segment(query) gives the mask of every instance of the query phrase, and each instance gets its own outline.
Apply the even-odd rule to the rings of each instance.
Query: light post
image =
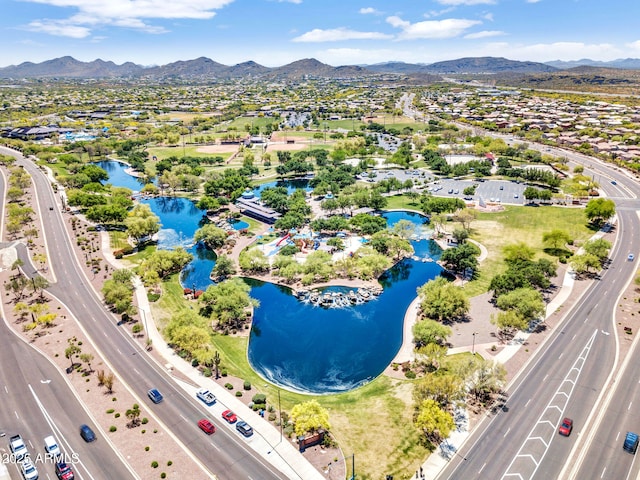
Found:
[[[476,334],[479,332],[473,332],[472,337],[473,335],[472,348],[472,354],[475,355],[475,342]]]

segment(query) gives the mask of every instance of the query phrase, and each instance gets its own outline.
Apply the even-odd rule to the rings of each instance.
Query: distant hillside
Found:
[[[600,61],[596,61],[588,59],[584,59],[572,61],[564,61],[556,60],[558,61],[545,62],[545,64],[561,69],[568,69],[580,66],[586,66],[623,69],[640,69],[640,59],[630,58],[618,59],[606,62]]]
[[[372,65],[364,65],[368,70],[383,73],[413,74],[418,73],[423,73],[440,75],[469,74],[492,74],[504,72],[525,73],[554,72],[556,68],[542,63],[517,61],[496,57],[470,57],[428,64],[413,64],[401,62],[389,62]]]
[[[226,78],[259,77],[297,79],[305,77],[350,78],[376,74],[360,66],[345,66],[335,67],[322,63],[315,59],[304,59],[276,68],[269,68],[252,61],[229,66],[214,61],[205,57],[183,61],[178,61],[161,66],[145,67],[128,62],[122,65],[96,60],[89,62],[83,62],[67,56],[39,63],[26,62],[19,65],[0,68],[0,78],[20,79],[25,78],[109,78],[118,77],[166,80],[177,79],[187,80],[191,79],[206,80]]]

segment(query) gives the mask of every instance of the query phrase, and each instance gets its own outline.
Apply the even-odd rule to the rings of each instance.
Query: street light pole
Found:
[[[472,349],[472,354],[475,355],[475,340],[477,332],[473,332],[473,336]]]

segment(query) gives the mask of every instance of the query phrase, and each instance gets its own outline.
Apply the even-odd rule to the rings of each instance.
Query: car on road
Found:
[[[38,471],[29,457],[25,457],[20,463],[20,470],[22,475],[25,480],[34,480],[38,479]]]
[[[67,463],[63,462],[58,462],[55,466],[55,471],[56,475],[59,480],[72,480],[76,477],[71,467]]]
[[[238,421],[236,424],[236,430],[246,437],[249,437],[253,435],[253,430],[251,426],[245,422],[243,421]]]
[[[88,425],[84,424],[80,426],[80,434],[83,439],[88,443],[92,442],[96,440],[96,436],[92,429],[91,429]]]
[[[157,404],[162,402],[163,401],[163,397],[159,390],[155,388],[148,390],[148,396],[152,401],[153,403]]]
[[[617,182],[614,180],[612,180],[611,183],[613,185],[617,185]]]
[[[629,253],[627,259],[629,261],[633,261],[634,259],[635,258],[633,253]]]
[[[44,448],[48,455],[55,459],[61,455],[60,449],[54,437],[50,435],[44,438]]]
[[[235,413],[230,410],[225,410],[222,414],[222,418],[226,421],[231,424],[235,423],[237,421],[237,417]]]
[[[215,433],[216,429],[214,425],[207,419],[203,418],[198,421],[198,427],[207,434],[210,435],[214,433]]]
[[[514,193],[514,199],[518,199],[519,197],[520,196],[516,193],[515,195]]]
[[[567,417],[565,417],[562,422],[558,430],[559,435],[568,436],[572,433],[571,432],[573,427],[573,420]]]
[[[635,455],[638,445],[639,438],[637,434],[633,432],[627,432],[623,445],[624,450]]]

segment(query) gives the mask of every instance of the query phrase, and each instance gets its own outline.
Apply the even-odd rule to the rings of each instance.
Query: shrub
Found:
[[[244,390],[251,390],[251,385],[250,381],[246,380],[245,379],[243,386]]]
[[[222,377],[226,377],[228,374],[227,369],[225,368],[223,368],[220,373]]]
[[[113,425],[111,427],[110,425],[109,431],[111,432],[115,432],[117,429],[117,427]]]
[[[266,395],[261,393],[257,393],[259,394],[255,394],[252,398],[252,402],[255,404],[267,405],[266,404]]]
[[[149,292],[147,295],[149,302],[155,302],[159,300],[161,294]]]
[[[147,417],[143,417],[141,420],[142,425],[143,424],[147,424],[149,421]]]
[[[173,462],[170,460],[167,462],[167,466],[171,466]]]
[[[231,390],[233,389],[233,385],[230,383],[225,383],[225,388],[229,389],[227,390]]]
[[[119,418],[121,414],[118,412],[116,412],[114,416],[115,418]]]
[[[153,468],[157,468],[159,465],[159,463],[155,460],[151,462],[151,467]]]
[[[207,378],[212,376],[212,370],[209,368],[205,368],[203,372],[203,375]]]
[[[242,391],[236,391],[235,395],[237,396],[235,397],[241,397],[243,395]]]
[[[195,357],[193,360],[192,358],[191,365],[193,367],[198,367],[199,363],[199,362]]]
[[[411,370],[407,370],[405,373],[405,377],[409,379],[415,379],[416,377],[416,373]]]
[[[271,412],[273,413],[269,413],[268,418],[268,420],[272,422],[276,420],[277,417],[275,413]]]
[[[135,336],[136,335],[143,331],[143,326],[139,322],[135,324],[134,324],[132,328],[132,332]]]
[[[111,414],[114,413],[115,410],[111,408],[112,409],[108,409],[106,412],[107,414]]]
[[[160,474],[160,478],[162,479],[166,478],[166,474],[167,473],[163,472]]]
[[[142,429],[141,432],[142,434],[146,433],[146,429]]]
[[[144,449],[145,451],[149,451],[150,449],[150,447],[149,446],[145,446]]]

